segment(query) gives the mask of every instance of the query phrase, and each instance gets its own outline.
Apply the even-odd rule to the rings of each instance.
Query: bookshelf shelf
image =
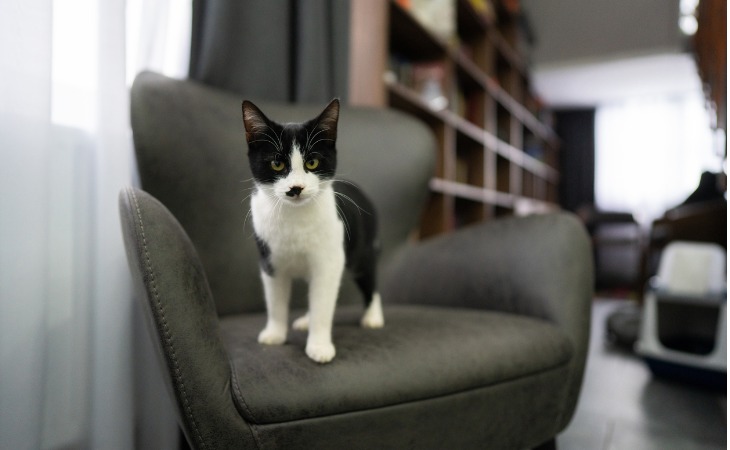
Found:
[[[542,121],[539,103],[530,92],[528,67],[518,50],[518,21],[501,4],[502,0],[451,0],[443,3],[449,8],[439,18],[441,26],[444,18],[453,17],[453,29],[450,34],[430,28],[419,14],[400,5],[410,2],[391,0],[353,0],[352,29],[386,29],[383,37],[353,34],[351,41],[351,73],[356,67],[358,80],[383,80],[363,90],[361,83],[354,89],[355,78],[351,80],[351,103],[372,106],[391,106],[418,117],[434,130],[438,144],[437,165],[430,187],[432,193],[421,228],[422,237],[451,231],[457,228],[503,215],[536,213],[557,209],[557,189],[560,177],[557,167],[559,141],[554,132]],[[373,45],[373,39],[383,39],[380,44]],[[367,38],[367,45],[360,41]]]

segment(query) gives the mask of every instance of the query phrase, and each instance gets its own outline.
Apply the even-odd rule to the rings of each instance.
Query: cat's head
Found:
[[[297,205],[306,204],[320,193],[322,188],[330,184],[335,174],[337,158],[335,145],[339,112],[339,100],[334,98],[317,117],[306,122],[281,124],[271,120],[256,106],[251,101],[244,101],[242,105],[243,119],[249,151],[249,163],[255,181],[260,189],[283,200],[288,204]]]

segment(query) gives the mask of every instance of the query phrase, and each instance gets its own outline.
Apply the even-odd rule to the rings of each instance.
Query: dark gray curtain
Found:
[[[582,206],[592,206],[595,201],[594,189],[595,155],[595,109],[575,109],[573,110],[560,110],[555,113],[556,123],[556,131],[562,142],[560,152],[560,172],[561,176],[559,188],[560,205],[567,210],[575,211]]]
[[[277,101],[319,103],[338,97],[347,101],[349,26],[349,0],[194,0],[190,71],[190,78],[206,84],[236,92],[247,98]]]

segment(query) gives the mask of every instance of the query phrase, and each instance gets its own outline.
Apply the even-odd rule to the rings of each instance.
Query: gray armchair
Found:
[[[566,214],[497,220],[418,244],[409,241],[410,231],[417,225],[434,163],[434,142],[429,130],[418,121],[391,110],[342,108],[338,137],[339,176],[358,182],[373,199],[379,211],[382,243],[381,275],[386,327],[373,331],[358,327],[362,307],[353,281],[344,279],[333,334],[339,356],[325,367],[312,362],[304,355],[305,333],[292,331],[284,346],[261,346],[256,338],[266,318],[247,200],[251,185],[240,113],[241,97],[198,84],[143,72],[132,87],[132,127],[143,192],[129,187],[120,194],[120,209],[128,257],[181,426],[193,448],[395,448],[524,449],[548,443],[570,422],[579,394],[586,357],[592,284],[592,266],[589,242],[579,222]],[[271,118],[295,121],[314,115],[322,105],[312,107],[259,103]],[[294,307],[304,307],[302,288],[295,290]]]

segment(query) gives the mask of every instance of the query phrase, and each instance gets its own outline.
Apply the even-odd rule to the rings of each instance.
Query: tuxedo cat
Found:
[[[370,201],[355,184],[334,180],[337,160],[336,140],[340,103],[336,98],[315,118],[303,123],[280,124],[267,118],[253,103],[244,100],[242,107],[250,167],[255,181],[255,191],[251,198],[251,212],[257,246],[260,253],[260,266],[267,307],[267,324],[257,337],[260,343],[272,345],[283,344],[287,338],[289,301],[293,279],[305,279],[309,286],[309,313],[293,322],[294,329],[309,330],[305,353],[315,362],[326,363],[333,359],[336,351],[331,338],[332,322],[342,274],[345,267],[351,270],[365,300],[366,310],[360,325],[369,328],[381,328],[384,323],[380,296],[376,288],[377,229],[375,211]]]

